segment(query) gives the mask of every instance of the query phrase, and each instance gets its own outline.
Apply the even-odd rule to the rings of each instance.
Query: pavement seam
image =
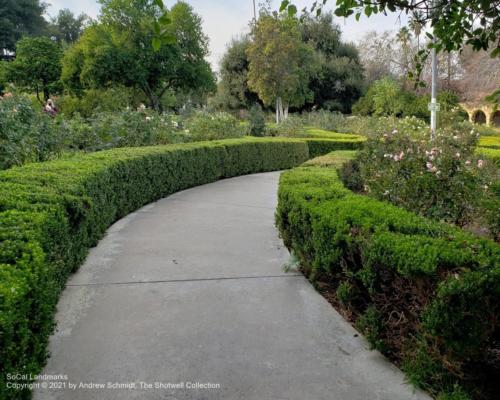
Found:
[[[113,282],[98,282],[94,283],[72,284],[67,284],[66,287],[74,287],[97,286],[103,286],[126,285],[146,284],[165,283],[171,283],[194,282],[213,281],[234,280],[257,279],[281,278],[298,277],[303,277],[303,274],[291,274],[287,275],[275,275],[253,276],[229,277],[205,278],[183,279],[162,280],[144,281],[135,281]]]

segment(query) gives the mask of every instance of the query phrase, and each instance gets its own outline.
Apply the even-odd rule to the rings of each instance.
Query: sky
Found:
[[[227,45],[233,37],[248,31],[248,24],[253,16],[253,0],[186,0],[202,18],[204,31],[210,37],[210,54],[208,58],[214,69],[218,71],[218,63],[225,51]],[[378,14],[368,18],[363,15],[358,23],[353,16],[347,19],[337,18],[336,22],[340,25],[343,32],[343,40],[353,42],[359,42],[367,32],[373,31],[396,30],[405,24],[406,16],[402,15],[400,19],[397,13],[387,16]],[[47,12],[51,16],[56,15],[60,9],[67,8],[76,14],[84,13],[94,18],[98,16],[100,7],[97,0],[46,0],[49,5]],[[304,6],[312,4],[312,0],[296,0],[292,2],[301,10]],[[272,0],[273,8],[278,9],[281,2],[280,0]],[[175,2],[172,0],[163,0],[167,7]],[[333,4],[336,0],[328,0]],[[260,0],[256,0],[257,5]]]

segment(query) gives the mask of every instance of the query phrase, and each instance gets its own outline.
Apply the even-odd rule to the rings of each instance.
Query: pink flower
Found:
[[[484,164],[484,162],[481,158],[479,161],[478,159],[477,166],[478,168],[482,168]]]

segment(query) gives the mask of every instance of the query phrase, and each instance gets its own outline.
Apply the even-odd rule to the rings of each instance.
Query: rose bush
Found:
[[[370,138],[354,163],[358,165],[347,164],[343,169],[358,170],[364,191],[369,195],[378,199],[387,201],[424,216],[462,226],[473,225],[483,217],[482,208],[485,199],[492,197],[491,187],[497,179],[497,170],[493,164],[474,154],[479,136],[474,130],[457,130],[445,129],[438,131],[434,142],[428,139],[428,130],[417,129],[401,130],[396,129],[387,133]],[[482,220],[483,225],[488,221]]]

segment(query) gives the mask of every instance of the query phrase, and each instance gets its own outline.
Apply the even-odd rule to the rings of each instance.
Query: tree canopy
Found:
[[[400,12],[419,16],[419,23],[423,26],[429,24],[433,30],[433,34],[428,33],[429,37],[434,35],[437,41],[428,43],[439,51],[444,50],[449,52],[462,49],[466,45],[470,46],[475,50],[486,50],[491,49],[492,56],[500,56],[500,4],[498,0],[377,0],[370,1],[361,0],[335,0],[335,15],[342,17],[354,16],[358,21],[363,13],[369,18],[372,14],[392,12]],[[303,11],[320,13],[323,7],[327,4],[334,3],[327,0],[316,0],[311,2],[311,8]],[[296,15],[297,7],[290,0],[282,0],[281,5],[281,10],[288,9],[289,15]]]
[[[268,106],[275,102],[278,122],[287,116],[289,106],[302,106],[312,94],[308,87],[309,73],[308,62],[313,52],[311,47],[302,42],[297,20],[284,15],[261,15],[252,29],[252,42],[246,51],[249,59],[248,84],[250,89],[257,93],[262,102]]]
[[[235,109],[242,107],[246,108],[250,107],[259,100],[257,95],[249,89],[247,80],[249,65],[248,57],[246,52],[251,42],[250,37],[246,35],[242,37],[233,39],[228,46],[226,52],[223,56],[220,62],[220,81],[218,84],[217,96],[213,101],[217,107]]]
[[[332,13],[325,13],[317,17],[308,16],[303,19],[299,26],[303,42],[314,48],[315,56],[311,58],[311,73],[308,86],[314,96],[306,103],[308,107],[315,107],[345,112],[350,112],[351,106],[362,95],[364,75],[357,48],[352,44],[346,43],[341,40],[341,30],[333,21]]]
[[[148,99],[151,107],[157,110],[161,110],[161,98],[168,90],[206,92],[214,89],[214,77],[209,65],[204,58],[208,53],[208,39],[202,31],[201,18],[195,14],[191,6],[184,2],[178,2],[169,11],[171,22],[167,27],[176,39],[174,43],[164,45],[157,51],[153,50],[154,22],[159,10],[151,0],[100,0],[102,7],[101,21],[88,27],[79,40],[66,52],[63,62],[62,80],[67,87],[77,93],[86,87],[106,87],[116,85],[134,87],[142,91]]]
[[[45,31],[47,23],[43,17],[45,9],[45,4],[39,0],[0,0],[0,53],[5,50],[10,51],[15,51],[17,41],[25,35],[32,35],[41,34]]]
[[[68,9],[60,9],[56,17],[52,18],[48,27],[48,31],[50,36],[55,38],[58,42],[62,42],[70,44],[75,42],[80,37],[90,18],[87,15],[83,14],[76,16]]]
[[[59,89],[59,82],[61,74],[61,66],[62,50],[59,45],[50,39],[45,37],[41,37],[33,38],[27,37],[22,39],[17,43],[16,52],[16,57],[13,62],[6,64],[7,72],[7,79],[21,87],[36,93],[38,99],[41,103],[40,93],[43,93],[45,101],[49,99],[50,95]]]

